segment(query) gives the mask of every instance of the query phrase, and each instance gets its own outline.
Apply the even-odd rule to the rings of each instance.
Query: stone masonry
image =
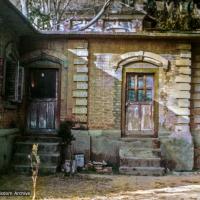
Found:
[[[191,83],[191,45],[189,44],[180,44],[176,47],[179,53],[175,62],[176,67],[178,71],[178,74],[175,79],[175,85],[174,96],[177,100],[177,107],[173,108],[177,116],[177,121],[175,125],[175,132],[178,133],[186,133],[190,134],[190,129],[189,125],[190,121],[189,115],[190,117],[190,101],[191,93],[190,95]]]
[[[71,66],[69,67],[73,68],[73,83],[72,94],[73,100],[72,105],[73,103],[72,113],[75,118],[75,121],[85,125],[82,126],[86,127],[87,125],[87,113],[88,107],[87,109],[88,101],[88,51],[88,43],[85,41],[74,41],[72,48],[71,47],[69,43],[69,47],[68,51],[72,54],[73,54],[73,57],[71,61]]]
[[[67,79],[61,79],[61,86],[65,80],[66,88],[62,87],[62,100],[67,104],[65,109],[61,101],[61,108],[66,110],[65,117],[63,111],[61,111],[63,120],[69,117],[74,118],[78,122],[77,129],[89,129],[83,136],[82,132],[76,134],[76,140],[73,146],[75,153],[85,153],[87,160],[91,159],[99,161],[106,160],[111,160],[117,164],[118,152],[121,144],[122,102],[123,89],[122,86],[123,80],[122,76],[123,67],[142,69],[140,67],[148,68],[156,70],[159,79],[156,102],[159,108],[158,117],[158,135],[161,140],[161,145],[162,157],[168,161],[177,161],[175,169],[180,170],[191,170],[193,163],[193,144],[191,141],[190,126],[191,74],[191,44],[182,42],[175,43],[171,42],[152,40],[128,40],[120,39],[115,41],[113,40],[92,39],[84,40],[72,39],[67,41],[59,39],[60,46],[56,46],[56,51],[64,52],[67,57],[68,66],[67,70],[64,70],[60,73],[67,73]],[[59,42],[51,38],[46,45],[46,41],[34,41],[34,48],[42,46],[51,48]],[[29,47],[23,46],[25,53],[27,48],[31,53],[32,42],[30,41]],[[113,147],[112,151],[108,148]],[[108,134],[112,131],[112,135]]]
[[[200,53],[200,47],[199,49],[198,45],[194,45],[193,52],[192,50],[193,55],[192,62],[192,88],[191,93],[192,91],[191,104],[191,131],[193,136],[194,144],[194,157],[195,155],[194,162],[194,168],[195,168],[199,169],[200,167],[200,126],[200,94],[199,96],[200,88],[200,57],[198,53],[199,51]]]

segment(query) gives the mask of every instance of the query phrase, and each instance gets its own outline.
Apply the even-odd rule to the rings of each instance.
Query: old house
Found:
[[[59,164],[58,138],[56,136],[56,131],[59,127],[60,122],[71,118],[76,122],[73,132],[76,138],[73,144],[73,153],[84,153],[86,161],[93,160],[100,161],[104,160],[112,164],[118,165],[121,173],[151,175],[162,175],[165,168],[176,170],[191,170],[200,168],[200,137],[199,133],[200,115],[200,51],[199,47],[200,35],[197,31],[170,32],[148,31],[151,20],[146,18],[139,12],[133,12],[124,7],[109,10],[109,15],[104,16],[89,28],[83,31],[76,31],[76,27],[86,23],[91,20],[80,14],[79,18],[71,21],[62,26],[63,32],[37,31],[17,9],[6,0],[1,0],[0,5],[0,21],[1,25],[0,34],[0,78],[1,92],[0,115],[0,125],[2,129],[17,128],[25,130],[24,134],[15,142],[15,169],[25,171],[30,168],[26,161],[27,151],[33,142],[39,141],[39,146],[47,146],[45,151],[41,151],[41,158],[47,164],[42,166],[49,172],[55,172]]]

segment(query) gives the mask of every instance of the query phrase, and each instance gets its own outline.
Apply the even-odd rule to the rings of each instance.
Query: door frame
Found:
[[[122,76],[122,105],[121,103],[122,107],[121,118],[122,119],[121,123],[122,137],[127,137],[126,132],[126,96],[127,74],[130,73],[138,73],[143,74],[141,73],[148,74],[153,74],[154,76],[154,132],[153,137],[157,137],[158,135],[158,131],[159,113],[159,104],[158,100],[159,90],[158,92],[159,86],[159,69],[155,67],[156,68],[145,68],[123,67]],[[136,63],[132,64],[135,66],[138,64]],[[141,63],[145,65],[146,64],[148,65],[148,63],[143,63]],[[135,136],[138,137],[138,135]]]
[[[25,73],[26,73],[26,82],[27,84],[25,85],[26,97],[26,106],[25,113],[26,111],[25,118],[25,126],[27,131],[32,133],[36,133],[41,131],[43,133],[47,133],[47,134],[52,132],[55,133],[56,129],[58,129],[60,122],[60,116],[61,98],[61,77],[62,65],[58,64],[59,63],[54,63],[56,65],[48,65],[46,60],[43,60],[44,64],[44,65],[40,63],[41,64],[37,65],[37,61],[36,60],[35,65],[31,64],[32,65],[28,66]],[[57,70],[57,110],[55,116],[56,116],[55,121],[55,129],[49,130],[51,129],[41,129],[33,130],[28,127],[28,119],[29,101],[28,96],[29,92],[28,91],[29,87],[28,83],[30,75],[30,70],[32,69],[53,69]],[[52,63],[53,62],[49,61],[50,62]],[[38,61],[40,61],[39,59]]]

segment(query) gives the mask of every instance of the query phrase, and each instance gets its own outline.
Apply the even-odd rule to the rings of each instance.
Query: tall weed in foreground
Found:
[[[29,157],[31,164],[32,175],[33,189],[33,193],[32,200],[35,200],[36,196],[36,186],[38,174],[39,169],[40,165],[40,158],[38,154],[38,144],[33,144],[32,149],[32,151],[30,155],[27,156]]]

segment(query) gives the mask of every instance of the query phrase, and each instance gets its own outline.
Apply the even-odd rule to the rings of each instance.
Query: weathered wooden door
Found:
[[[30,69],[29,78],[28,92],[29,96],[28,101],[29,99],[28,116],[28,128],[31,130],[41,130],[50,131],[55,129],[56,127],[57,120],[58,88],[58,70],[54,69]]]
[[[127,73],[126,90],[126,105],[125,112],[126,112],[125,116],[126,120],[125,125],[125,135],[144,134],[142,135],[149,134],[154,134],[154,78],[153,74],[145,74]]]

